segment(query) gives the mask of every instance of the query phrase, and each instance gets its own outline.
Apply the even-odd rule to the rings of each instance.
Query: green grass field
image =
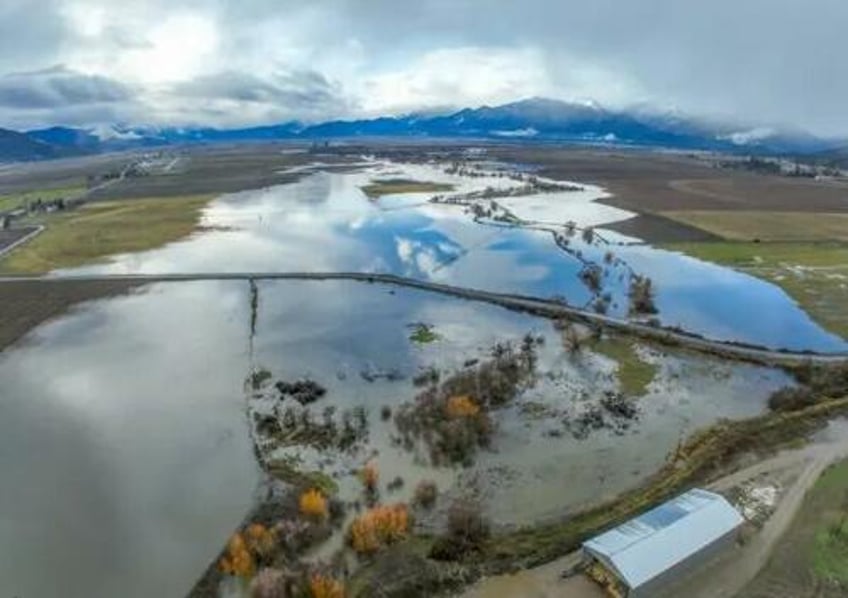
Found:
[[[203,207],[215,196],[203,195],[162,199],[156,198],[89,204],[77,210],[54,213],[45,217],[42,222],[47,227],[44,232],[0,261],[0,271],[11,273],[45,273],[55,269],[75,267],[101,261],[109,255],[149,250],[191,234],[197,226]]]
[[[752,211],[667,211],[660,214],[665,217],[706,231],[731,241],[752,241],[756,239],[763,241],[848,241],[848,213],[784,212]]]
[[[384,180],[376,180],[367,185],[363,186],[361,189],[369,198],[374,199],[387,195],[407,193],[425,193],[430,192],[434,193],[451,191],[454,187],[449,184],[431,182],[417,181],[406,179],[388,179]]]
[[[18,193],[0,195],[0,212],[4,212],[24,206],[28,202],[34,201],[38,199],[45,201],[50,201],[61,198],[73,198],[79,196],[86,192],[86,187],[82,185],[69,186],[51,189],[39,189]]]
[[[656,375],[658,369],[656,365],[643,360],[639,355],[632,342],[614,337],[613,339],[605,339],[589,345],[590,350],[599,353],[616,361],[618,365],[617,371],[621,392],[629,396],[640,396],[645,394],[648,386]]]
[[[848,460],[838,463],[828,468],[806,496],[801,510],[776,548],[768,564],[742,594],[744,598],[758,598],[768,592],[772,595],[832,597],[848,595]]]
[[[836,242],[807,243],[696,242],[669,244],[665,248],[682,252],[700,259],[728,266],[776,284],[783,289],[820,324],[829,330],[844,337],[848,337],[848,277],[848,245]]]

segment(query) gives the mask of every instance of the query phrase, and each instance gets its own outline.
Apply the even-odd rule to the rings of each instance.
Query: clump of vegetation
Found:
[[[814,365],[809,362],[795,369],[795,375],[800,385],[781,388],[773,393],[769,398],[768,402],[770,409],[777,411],[791,411],[803,409],[825,399],[839,398],[848,395],[848,364],[844,363],[829,365]]]
[[[595,237],[595,233],[593,227],[585,227],[582,232],[582,238],[585,243],[589,244],[593,243]]]
[[[349,451],[368,437],[368,414],[362,406],[342,411],[341,418],[337,417],[335,407],[329,406],[323,410],[321,421],[316,421],[311,411],[307,408],[300,409],[289,405],[282,412],[278,409],[272,414],[255,414],[256,430],[263,443],[260,448],[264,451],[285,446],[298,445],[306,445],[324,450],[332,448],[341,451]]]
[[[412,378],[414,386],[419,387],[438,384],[441,375],[438,369],[431,367],[427,368]]]
[[[286,577],[282,570],[271,568],[263,568],[257,574],[250,583],[249,590],[249,594],[251,598],[288,598],[290,595],[286,588]]]
[[[322,493],[317,489],[310,489],[301,495],[299,503],[300,511],[304,516],[317,520],[322,521],[327,519],[329,513],[326,499]]]
[[[431,557],[438,560],[459,560],[470,553],[478,551],[490,535],[490,528],[489,523],[484,517],[479,503],[469,499],[461,499],[452,504],[448,514],[447,533],[435,542],[430,553]]]
[[[240,577],[247,580],[255,574],[256,566],[253,556],[250,552],[242,534],[237,532],[232,536],[228,542],[225,555],[219,560],[219,568],[223,573]]]
[[[259,368],[251,373],[249,381],[250,385],[253,390],[259,390],[272,376],[271,372],[263,368]]]
[[[652,280],[649,277],[635,274],[631,277],[629,291],[630,307],[630,311],[632,315],[647,314],[657,314],[657,309],[655,303],[655,293]]]
[[[520,349],[515,350],[511,344],[497,344],[492,350],[490,359],[456,372],[439,384],[432,384],[418,395],[413,402],[404,405],[396,412],[395,421],[405,446],[412,451],[418,440],[423,440],[429,450],[431,462],[436,465],[445,464],[470,464],[478,447],[488,447],[494,427],[489,412],[506,404],[532,381],[537,359],[535,351],[539,340],[528,334],[522,342]]]
[[[409,337],[412,342],[419,344],[426,344],[434,342],[440,339],[440,335],[435,332],[433,325],[424,323],[417,323],[413,325],[413,331]]]
[[[580,279],[592,293],[598,294],[601,290],[603,281],[603,271],[601,267],[596,264],[589,264],[582,269],[579,275]]]
[[[415,505],[425,509],[430,509],[434,506],[438,496],[438,488],[434,481],[428,480],[422,480],[416,487],[413,500]]]
[[[365,555],[372,554],[382,548],[405,538],[408,534],[410,521],[408,510],[405,504],[400,503],[393,505],[383,505],[372,508],[356,518],[351,525],[349,535],[350,545],[357,554]]]
[[[311,598],[344,598],[345,594],[344,584],[330,576],[319,573],[314,573],[310,576],[309,583],[310,594]]]
[[[452,396],[447,400],[446,407],[446,411],[447,417],[454,419],[470,417],[476,417],[480,412],[480,407],[467,395]]]
[[[817,400],[816,395],[808,386],[788,386],[777,390],[770,395],[768,401],[769,408],[775,411],[792,411],[802,409],[814,404]]]
[[[276,382],[276,387],[280,394],[283,398],[290,397],[302,405],[306,405],[314,402],[323,397],[327,392],[325,388],[316,382],[310,379],[305,379],[292,382],[288,382],[283,380]]]
[[[379,481],[379,471],[375,462],[370,461],[362,469],[359,474],[360,479],[366,491],[374,493],[377,490]]]
[[[226,550],[219,562],[219,570],[224,573],[248,579],[256,573],[257,563],[268,562],[271,558],[277,546],[277,537],[275,532],[256,522],[248,526],[244,531],[233,534],[228,542]]]

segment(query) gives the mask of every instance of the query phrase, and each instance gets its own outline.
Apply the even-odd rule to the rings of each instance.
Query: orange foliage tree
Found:
[[[372,461],[367,463],[360,473],[360,479],[367,490],[372,491],[376,490],[379,479],[379,472],[375,463]]]
[[[409,514],[406,504],[399,503],[394,505],[378,506],[365,512],[352,522],[350,530],[350,541],[353,548],[357,553],[364,554],[376,552],[381,546],[390,544],[404,538],[408,532],[409,526]]]
[[[301,515],[317,519],[326,519],[328,515],[328,510],[327,501],[320,491],[316,489],[311,489],[301,495],[299,503]]]
[[[309,586],[310,588],[311,598],[344,598],[345,592],[344,585],[340,582],[330,577],[315,573],[310,578]]]
[[[274,531],[269,529],[263,525],[258,523],[253,523],[246,530],[244,536],[247,547],[252,554],[265,558],[272,556],[277,544],[277,537]]]
[[[454,419],[465,417],[472,417],[477,415],[480,411],[479,405],[468,395],[451,396],[446,403],[446,412],[449,418]]]
[[[221,559],[219,563],[219,569],[223,572],[232,575],[236,575],[246,579],[252,577],[256,571],[256,566],[247,544],[242,534],[237,532],[230,539],[228,543],[226,553]]]

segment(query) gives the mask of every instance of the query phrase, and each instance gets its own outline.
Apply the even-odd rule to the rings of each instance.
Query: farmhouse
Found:
[[[640,598],[653,595],[662,587],[705,563],[724,547],[732,543],[744,518],[720,495],[700,489],[693,489],[635,518],[584,543],[582,548],[587,574],[604,587],[611,596],[618,598]]]

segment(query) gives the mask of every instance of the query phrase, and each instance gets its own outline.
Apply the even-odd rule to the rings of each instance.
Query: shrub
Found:
[[[367,491],[372,492],[376,491],[379,480],[379,472],[375,463],[372,461],[366,464],[360,472],[360,480]]]
[[[775,411],[792,411],[802,409],[816,403],[816,395],[808,386],[799,386],[797,387],[784,387],[771,394],[768,400],[769,408]]]
[[[408,510],[405,504],[399,503],[395,505],[378,506],[371,509],[359,516],[352,522],[350,530],[350,544],[358,554],[369,554],[375,552],[383,546],[391,544],[403,538],[407,535],[409,527],[409,517]]]
[[[254,575],[256,567],[255,563],[242,534],[237,532],[229,539],[226,552],[219,562],[219,569],[224,573],[237,576],[248,579]]]
[[[316,573],[310,576],[309,583],[310,594],[311,598],[344,598],[345,592],[344,585],[339,581],[331,577]]]
[[[489,522],[483,517],[480,506],[477,502],[465,499],[454,502],[449,511],[447,533],[436,541],[431,549],[430,556],[438,560],[458,560],[470,552],[477,551],[490,534]]]
[[[277,545],[276,533],[259,523],[255,523],[248,526],[244,534],[245,542],[249,551],[261,560],[268,560],[272,557]]]
[[[630,310],[632,314],[654,314],[658,312],[654,302],[654,290],[652,280],[646,276],[632,275],[629,292],[630,304]]]
[[[434,481],[422,480],[416,487],[414,495],[414,504],[429,509],[433,507],[438,497],[438,488]]]
[[[281,570],[269,568],[262,568],[251,582],[249,588],[249,594],[251,598],[287,598],[287,593],[285,587],[285,576]]]
[[[446,412],[448,417],[454,419],[465,417],[474,417],[480,412],[480,408],[469,395],[459,395],[450,397],[447,401],[446,406]]]
[[[328,515],[328,511],[327,500],[319,490],[315,489],[310,489],[301,495],[299,503],[300,511],[303,515],[311,518],[325,520]]]

